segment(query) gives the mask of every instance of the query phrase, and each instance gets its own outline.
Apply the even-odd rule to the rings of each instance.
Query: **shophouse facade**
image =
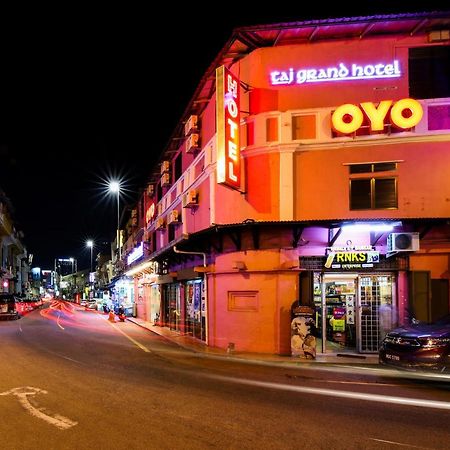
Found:
[[[0,292],[13,293],[27,296],[31,295],[31,284],[29,279],[30,273],[30,265],[31,259],[23,242],[24,234],[17,227],[13,217],[13,206],[10,200],[0,187]]]
[[[132,235],[132,244],[125,252],[127,276],[133,279],[137,315],[153,323],[194,336],[209,346],[254,352],[290,354],[291,310],[293,303],[311,306],[319,333],[317,352],[375,352],[386,330],[409,319],[412,314],[427,321],[449,311],[450,201],[450,122],[449,13],[420,13],[286,23],[237,29],[206,72],[136,206],[136,230]]]

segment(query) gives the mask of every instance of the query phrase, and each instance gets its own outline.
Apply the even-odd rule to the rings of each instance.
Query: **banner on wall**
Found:
[[[241,186],[240,136],[240,105],[239,80],[233,73],[223,66],[216,69],[216,106],[217,152],[217,182],[238,190]]]

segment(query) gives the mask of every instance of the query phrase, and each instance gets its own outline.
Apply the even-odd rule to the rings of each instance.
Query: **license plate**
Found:
[[[387,359],[395,361],[399,361],[400,359],[401,358],[397,355],[389,354],[387,354],[385,355],[386,359]]]

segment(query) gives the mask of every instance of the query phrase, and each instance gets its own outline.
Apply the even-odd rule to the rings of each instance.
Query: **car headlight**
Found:
[[[426,348],[439,347],[443,347],[449,344],[450,344],[450,338],[427,338],[422,340],[421,339],[422,346]]]

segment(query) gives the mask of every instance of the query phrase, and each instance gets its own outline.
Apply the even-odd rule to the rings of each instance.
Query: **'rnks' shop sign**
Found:
[[[374,250],[372,246],[353,246],[351,247],[327,247],[326,253],[327,257],[324,267],[326,269],[341,269],[346,270],[370,268],[374,267],[374,264],[378,264],[380,260],[380,256],[378,251]]]

